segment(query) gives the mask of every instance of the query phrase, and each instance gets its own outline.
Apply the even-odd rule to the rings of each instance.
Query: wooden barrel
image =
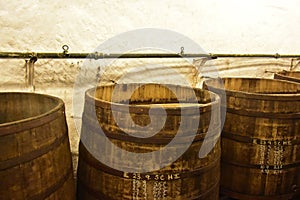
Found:
[[[221,95],[222,105],[227,107],[226,118],[221,139],[222,152],[221,163],[221,193],[237,199],[253,200],[254,199],[289,199],[294,197],[299,193],[300,181],[300,85],[290,82],[271,79],[243,78],[224,78],[222,79],[212,79],[205,81],[205,87]],[[226,94],[226,105],[225,102],[225,97],[222,93],[224,87]]]
[[[300,71],[281,71],[283,72],[279,72],[274,74],[274,78],[277,79],[289,81],[291,81],[295,82],[300,83]]]
[[[204,90],[172,85],[165,86],[157,84],[123,84],[117,92],[119,100],[111,101],[112,91],[117,90],[114,86],[103,86],[86,92],[81,138],[85,138],[87,142],[81,142],[79,149],[79,163],[77,176],[77,199],[91,199],[128,200],[135,199],[164,200],[194,199],[217,200],[219,192],[220,148],[219,138],[220,134],[220,120],[211,118],[213,112],[219,112],[220,106],[220,101],[217,95]],[[107,138],[116,146],[120,147],[124,150],[139,154],[146,152],[158,151],[170,142],[174,137],[179,128],[181,118],[185,118],[190,124],[197,123],[196,134],[187,150],[174,162],[160,169],[148,172],[135,173],[134,168],[132,172],[118,170],[113,166],[108,166],[98,160],[88,148],[100,146],[98,142],[106,139],[95,130],[100,125]],[[123,124],[131,124],[131,118],[134,123],[144,126],[150,123],[149,112],[150,105],[158,104],[164,108],[167,114],[166,122],[161,130],[155,136],[144,138],[132,137],[118,127],[112,114],[112,104],[116,112],[116,118],[121,119]],[[119,161],[125,158],[121,155],[113,155],[114,149],[105,144],[100,144],[105,146],[102,151],[100,156],[107,156],[116,166],[120,165]],[[205,139],[206,144],[215,145],[205,158],[199,158],[199,151]],[[129,104],[130,116],[126,114],[124,105],[125,97],[132,87],[138,87],[131,96]],[[181,151],[187,138],[182,137],[172,151]],[[165,160],[145,160],[147,166],[154,165]],[[197,103],[189,103],[189,96],[197,95]],[[192,134],[188,124],[183,129],[186,135]],[[151,120],[161,120],[154,107],[154,116]],[[137,159],[125,161],[130,164],[144,162]],[[177,97],[171,92],[170,88],[177,91]],[[200,120],[195,116],[200,111]],[[97,118],[90,117],[96,112]],[[211,131],[207,133],[211,122]]]
[[[0,191],[0,199],[16,199],[14,200],[27,199],[35,200],[46,199],[52,200],[66,199],[71,200],[75,199],[75,189],[67,127],[65,117],[64,103],[58,98],[45,95],[28,93],[0,93]]]

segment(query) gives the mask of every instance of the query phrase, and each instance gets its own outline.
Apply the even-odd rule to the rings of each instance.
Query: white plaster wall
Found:
[[[300,42],[297,38],[300,25],[300,14],[297,9],[300,2],[296,0],[279,1],[261,0],[244,1],[232,0],[223,1],[219,0],[204,1],[190,0],[173,1],[169,0],[139,1],[135,0],[123,1],[119,0],[105,1],[89,1],[79,0],[71,1],[67,0],[63,1],[59,0],[50,1],[42,0],[25,0],[0,1],[0,39],[1,43],[0,51],[49,51],[60,52],[62,44],[69,44],[71,52],[91,52],[101,43],[118,34],[138,28],[152,27],[169,29],[184,34],[200,45],[206,52],[221,53],[296,53]],[[47,85],[72,85],[83,60],[61,60],[57,62],[52,60],[39,60],[36,64],[36,84]],[[1,84],[21,87],[24,81],[24,61],[10,61],[6,60],[0,62]]]
[[[295,0],[255,0],[249,1],[227,0],[182,0],[178,1],[166,0],[139,1],[135,0],[88,1],[82,0],[54,0],[50,1],[42,0],[14,0],[0,2],[1,30],[1,51],[21,50],[38,51],[59,51],[62,44],[68,44],[73,51],[89,51],[105,40],[119,33],[137,28],[149,27],[166,28],[182,33],[199,43],[207,52],[295,52],[300,43],[297,39],[300,20],[300,15],[298,11],[299,1]]]
[[[90,52],[103,42],[118,34],[138,28],[158,28],[169,29],[185,35],[200,45],[206,52],[223,53],[299,53],[300,42],[298,38],[300,27],[300,14],[299,9],[300,1],[294,0],[250,0],[246,1],[234,0],[182,0],[178,1],[166,0],[139,1],[135,0],[88,1],[84,0],[29,0],[25,1],[17,0],[6,1],[2,0],[0,4],[0,51],[62,52],[61,45],[66,44],[70,46],[70,52]],[[35,65],[35,81],[36,91],[58,96],[65,100],[67,107],[67,116],[72,142],[72,151],[77,152],[77,138],[72,118],[74,114],[71,107],[72,102],[73,84],[84,60],[45,60],[39,59]],[[275,71],[288,68],[291,60],[259,59],[217,59],[206,63],[201,69],[210,71],[212,65],[219,69],[221,75],[248,76],[261,76],[272,77],[272,72],[265,73],[266,70]],[[132,76],[140,80],[166,80],[177,83],[172,74],[162,67],[157,70],[141,68],[136,71],[129,70],[146,61],[140,60],[119,63],[117,67],[103,69],[103,82],[116,79],[130,71]],[[24,77],[25,71],[24,60],[0,60],[0,91],[23,90],[30,90],[24,86]],[[200,81],[196,76],[195,68],[185,63],[169,60],[159,61],[162,66],[174,66],[194,85]]]

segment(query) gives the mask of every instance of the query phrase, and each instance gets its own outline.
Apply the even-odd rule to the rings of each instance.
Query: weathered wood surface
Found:
[[[274,78],[277,79],[289,81],[291,81],[295,82],[300,83],[300,71],[281,71],[283,72],[279,72],[274,74]]]
[[[169,89],[157,84],[149,84],[142,86],[134,92],[131,96],[129,104],[130,115],[126,114],[123,103],[125,94],[132,85],[128,85],[124,85],[123,89],[117,92],[118,96],[115,102],[111,102],[111,96],[114,86],[110,86],[98,87],[94,95],[93,90],[89,90],[86,94],[85,108],[83,116],[82,137],[89,138],[94,138],[87,142],[91,145],[88,147],[82,143],[80,144],[78,173],[77,196],[80,199],[113,199],[117,200],[122,199],[128,200],[135,199],[152,199],[163,200],[196,199],[215,200],[219,199],[219,181],[220,143],[215,141],[219,139],[220,127],[219,119],[213,122],[214,132],[205,142],[216,142],[215,146],[209,154],[203,158],[199,158],[198,154],[211,121],[211,114],[214,103],[219,110],[219,100],[216,95],[212,94],[200,89],[194,90],[180,86],[170,86],[180,94],[176,97]],[[106,139],[97,133],[96,128],[99,124],[111,142],[125,150],[138,153],[156,151],[168,144],[177,133],[181,118],[181,111],[186,108],[186,116],[191,123],[195,123],[195,110],[199,110],[201,114],[200,121],[197,121],[197,133],[193,142],[186,152],[177,160],[173,163],[159,170],[145,173],[127,173],[109,167],[99,161],[87,150],[92,147],[96,149],[98,144],[96,139],[98,136],[98,141],[102,141]],[[154,121],[150,122],[149,113],[149,108],[155,104],[159,104],[164,107],[167,114],[166,122],[163,128],[154,136],[147,138],[140,138],[129,136],[119,128],[112,115],[111,104],[117,104],[115,108],[117,118],[122,119],[121,123],[129,125],[134,125],[133,123],[144,126],[150,123],[155,123],[156,120],[160,120],[159,116],[153,118]],[[104,148],[105,150],[101,152],[99,156],[105,156],[111,158],[116,166],[121,164],[122,155],[112,156],[114,149],[110,149]],[[189,97],[195,92],[198,99],[198,103],[189,103]],[[185,142],[185,138],[181,138],[181,143],[176,146],[172,151],[180,151]],[[147,165],[155,165],[164,161],[156,160],[148,160]],[[186,103],[182,107],[178,106],[178,98]],[[136,162],[138,165],[140,161],[136,160],[128,160],[125,162]],[[189,133],[189,127],[185,126],[183,131]],[[128,130],[132,135],[136,134],[135,130]],[[160,115],[154,108],[153,115]],[[96,119],[90,116],[96,112]]]
[[[75,187],[73,175],[72,165],[67,126],[66,125],[64,104],[60,99],[45,95],[25,93],[0,93],[0,191],[0,199],[37,199],[46,199],[53,200],[66,199],[71,200],[75,199]]]
[[[251,199],[289,199],[295,197],[299,193],[300,181],[300,85],[289,82],[271,79],[239,78],[225,78],[221,79],[213,79],[205,81],[205,87],[217,93],[222,94],[222,81],[226,92],[226,105],[225,102],[225,96],[221,96],[222,101],[222,105],[227,107],[226,118],[222,134],[221,183],[221,193],[234,198],[250,200]]]

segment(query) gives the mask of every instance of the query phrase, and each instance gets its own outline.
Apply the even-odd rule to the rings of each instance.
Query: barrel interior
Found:
[[[54,98],[50,98],[46,96],[42,96],[37,94],[21,93],[0,93],[0,126],[6,123],[37,117],[41,115],[45,114],[54,109],[59,105],[59,101]]]
[[[146,84],[140,84],[123,84],[113,85],[101,87],[97,87],[96,90],[89,90],[88,93],[89,96],[99,101],[105,101],[115,103],[119,103],[123,104],[126,103],[139,105],[156,104],[164,104],[189,103],[199,103],[203,104],[208,103],[215,101],[215,96],[206,91],[202,90],[195,90],[189,87],[179,86],[174,85]]]
[[[212,110],[216,113],[218,108],[219,98],[214,94],[208,91],[204,90],[176,85],[144,84],[135,83],[137,84],[126,84],[103,86],[88,90],[86,94],[87,102],[85,106],[85,116],[89,115],[89,119],[94,114],[93,118],[97,118],[100,126],[105,131],[107,135],[117,135],[113,133],[116,132],[118,135],[121,131],[119,127],[125,127],[125,129],[133,135],[140,134],[147,135],[147,129],[144,131],[138,128],[137,125],[142,126],[146,126],[150,124],[158,124],[162,121],[160,107],[162,107],[166,112],[167,116],[165,125],[156,135],[161,139],[167,137],[169,141],[176,135],[180,125],[181,116],[197,115],[193,117],[190,117],[190,124],[199,124],[198,134],[207,132],[211,118],[211,112],[207,111]],[[155,117],[150,119],[150,108]],[[196,116],[200,114],[201,114],[200,121]],[[129,114],[125,109],[129,107]],[[187,132],[190,130],[185,129],[182,131]],[[119,119],[117,124],[115,119]],[[191,134],[186,133],[186,136]],[[115,131],[109,131],[113,129]]]

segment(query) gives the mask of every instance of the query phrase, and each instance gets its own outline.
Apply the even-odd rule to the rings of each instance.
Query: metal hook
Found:
[[[282,56],[278,53],[277,52],[274,56],[275,59],[277,59],[281,57]]]
[[[184,47],[182,45],[180,55],[183,55],[184,53]]]
[[[37,53],[31,52],[33,53],[30,53],[29,59],[25,59],[25,67],[26,67],[25,71],[25,75],[26,87],[30,87],[30,91],[33,92],[35,91],[34,80],[34,63],[38,60]]]
[[[97,60],[98,60],[99,56],[99,54],[96,50],[96,52],[94,52],[94,59]]]
[[[68,56],[68,54],[69,46],[65,44],[65,45],[62,46],[64,56]]]
[[[33,52],[32,52],[30,56],[30,57],[29,61],[34,64],[38,59],[37,53]]]

